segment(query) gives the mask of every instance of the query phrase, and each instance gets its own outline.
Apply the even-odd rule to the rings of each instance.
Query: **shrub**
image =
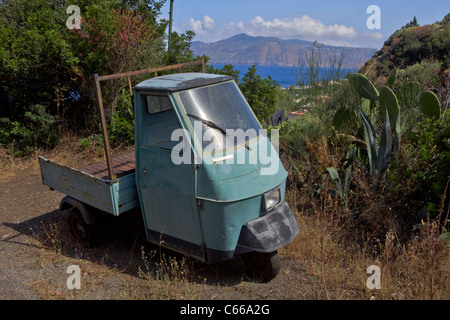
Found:
[[[3,118],[0,122],[0,145],[6,146],[12,154],[20,156],[28,154],[41,147],[46,148],[53,148],[59,141],[59,135],[56,128],[56,118],[48,114],[44,106],[40,105],[35,105],[30,107],[29,111],[26,111],[22,121],[11,121],[7,118]]]
[[[134,114],[133,109],[132,98],[129,93],[128,90],[124,89],[117,98],[116,103],[116,108],[115,112],[112,116],[113,120],[112,124],[109,127],[110,136],[112,145],[127,144],[134,145]]]
[[[263,124],[268,123],[270,117],[275,110],[276,96],[276,89],[278,85],[276,81],[272,80],[270,76],[264,79],[259,75],[256,74],[256,66],[254,65],[249,67],[248,71],[244,76],[239,86],[242,92],[258,119]]]

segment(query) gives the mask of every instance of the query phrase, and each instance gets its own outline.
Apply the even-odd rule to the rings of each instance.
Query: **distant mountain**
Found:
[[[314,47],[314,43],[308,41],[293,39],[289,40],[285,40],[274,37],[255,37],[245,34],[239,34],[232,37],[212,43],[208,43],[197,41],[192,42],[191,49],[195,55],[206,55],[211,58],[210,64],[256,65],[269,66],[291,66],[306,65],[305,58],[305,52],[309,54]],[[339,47],[325,45],[320,48],[322,60],[329,67],[330,58],[338,57],[342,54],[344,55],[343,68],[360,68],[366,61],[372,57],[376,50],[369,48]]]

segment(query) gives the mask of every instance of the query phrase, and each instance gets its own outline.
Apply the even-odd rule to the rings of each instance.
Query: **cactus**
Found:
[[[386,112],[389,116],[390,124],[394,125],[395,131],[395,141],[394,145],[396,150],[398,150],[400,142],[401,136],[400,110],[400,107],[396,96],[392,90],[388,87],[383,87],[380,92],[379,98],[380,106],[380,113],[382,114]]]
[[[428,119],[440,121],[441,117],[441,105],[439,100],[435,94],[430,91],[426,91],[428,92],[424,92],[420,95],[419,102],[420,108],[422,112]],[[450,112],[447,108],[446,112],[442,113],[442,123],[443,127],[439,133],[437,139],[440,140],[446,138],[447,140],[450,136],[450,126],[447,124],[450,123]],[[446,142],[448,145],[448,140]]]
[[[414,106],[417,104],[418,98],[420,91],[420,86],[418,82],[409,82],[400,87],[396,93],[399,103],[403,106]]]
[[[333,118],[332,125],[336,130],[340,130],[341,126],[352,117],[348,109],[344,107],[343,107],[336,112]]]
[[[370,171],[376,183],[375,189],[377,188],[387,169],[390,159],[393,142],[394,141],[395,150],[399,149],[401,135],[400,116],[400,108],[397,97],[391,89],[387,86],[378,91],[369,79],[362,74],[356,73],[349,78],[351,84],[361,98],[361,108],[359,112],[362,118],[363,123],[365,140],[369,162]],[[378,137],[372,124],[377,120],[372,110],[378,100],[379,112],[380,117],[385,118],[384,124],[380,136],[380,142],[378,145]],[[345,107],[336,112],[333,122],[333,126],[338,129],[341,127],[344,122],[349,120],[351,114]],[[397,69],[394,68],[390,75],[389,85],[393,85],[397,75]],[[395,136],[392,135],[391,124],[395,127]]]
[[[375,100],[378,99],[379,94],[377,90],[370,80],[368,79],[363,75],[359,73],[355,73],[349,77],[349,80],[352,85],[360,96],[367,99],[371,100]]]
[[[363,121],[365,131],[364,131],[369,161],[369,169],[375,179],[376,185],[376,190],[379,186],[379,182],[384,175],[389,164],[392,146],[392,137],[388,110],[386,109],[385,120],[382,131],[381,130],[380,144],[378,145],[376,134],[372,124],[369,119],[364,113],[363,111],[360,111]]]
[[[357,73],[350,77],[353,86],[362,99],[362,103],[361,108],[366,116],[369,114],[369,110],[371,106],[375,101],[379,101],[380,109],[380,115],[383,119],[386,112],[389,114],[390,122],[394,126],[396,134],[396,147],[400,142],[401,131],[400,120],[400,107],[395,93],[387,86],[382,88],[379,93],[371,81],[361,74]],[[392,69],[388,83],[392,85],[394,84],[397,74],[397,68]]]
[[[429,91],[422,93],[419,98],[419,105],[422,112],[427,118],[432,119],[440,119],[441,110],[441,106],[439,101],[437,97],[433,92]]]
[[[398,71],[396,67],[394,67],[391,71],[388,79],[387,86],[392,89],[395,82],[397,78]]]

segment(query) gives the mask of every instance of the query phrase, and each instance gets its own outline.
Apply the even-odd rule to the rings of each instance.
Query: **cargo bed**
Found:
[[[106,161],[96,163],[77,169],[61,165],[39,156],[39,160],[43,184],[75,199],[105,212],[113,214],[117,216],[138,207],[139,203],[135,180],[135,154],[131,153],[112,158],[113,167],[117,178],[112,180],[108,179],[108,171]]]

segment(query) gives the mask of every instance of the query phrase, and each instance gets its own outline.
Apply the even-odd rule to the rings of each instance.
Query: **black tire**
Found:
[[[85,222],[81,214],[77,208],[71,208],[68,213],[68,222],[71,232],[75,238],[79,243],[85,247],[90,248],[97,244],[96,234],[94,225],[90,225]]]
[[[277,250],[269,253],[257,252],[250,252],[242,255],[242,259],[246,267],[251,274],[255,277],[255,280],[263,282],[269,282],[278,275],[281,265]]]

